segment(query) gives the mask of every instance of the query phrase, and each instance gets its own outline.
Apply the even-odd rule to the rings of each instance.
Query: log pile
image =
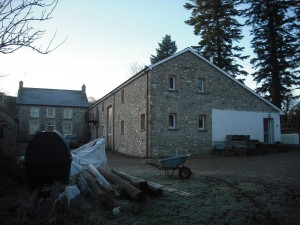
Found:
[[[114,169],[110,170],[103,168],[97,168],[91,164],[90,164],[84,172],[76,176],[75,181],[76,181],[76,185],[79,189],[82,196],[88,199],[92,199],[92,204],[97,204],[101,206],[106,210],[110,210],[114,211],[115,208],[119,207],[118,200],[123,197],[130,200],[138,203],[142,203],[146,201],[148,196],[155,197],[159,197],[163,195],[163,191],[162,186],[142,179],[128,174],[124,172]]]
[[[120,207],[125,198],[126,201],[133,201],[139,203],[146,202],[148,197],[159,197],[163,195],[163,191],[162,186],[133,176],[121,171],[114,169],[110,170],[102,168],[97,168],[91,164],[83,172],[73,177],[71,177],[69,185],[64,187],[61,182],[55,182],[52,186],[45,186],[34,190],[29,200],[24,203],[23,207],[21,207],[19,217],[20,221],[27,221],[28,225],[33,218],[45,224],[55,224],[59,219],[63,217],[67,211],[75,208],[80,209],[91,209],[99,206],[104,210],[110,210],[114,216],[120,214]]]

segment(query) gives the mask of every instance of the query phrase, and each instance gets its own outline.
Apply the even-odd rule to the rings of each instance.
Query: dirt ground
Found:
[[[164,172],[150,166],[144,163],[145,159],[138,159],[108,152],[108,167],[115,168],[144,179],[159,183],[172,188],[190,193],[189,197],[180,196],[166,191],[164,197],[157,199],[151,199],[142,205],[138,205],[134,207],[124,207],[126,211],[116,218],[103,224],[218,224],[268,224],[273,225],[280,224],[284,225],[291,224],[300,224],[300,151],[292,151],[283,153],[276,153],[265,155],[237,157],[218,157],[196,158],[188,158],[185,164],[191,169],[193,174],[190,179],[184,180],[180,178],[176,172],[174,176],[165,178]],[[158,160],[149,160],[158,163]]]
[[[107,152],[108,163],[107,168],[113,168],[144,179],[164,185],[168,189],[175,189],[189,194],[184,196],[165,190],[162,197],[153,198],[149,197],[145,203],[137,203],[129,200],[119,199],[120,207],[120,213],[115,215],[98,207],[86,210],[80,209],[74,209],[66,215],[62,223],[57,224],[125,225],[166,224],[170,225],[209,224],[238,225],[242,224],[251,225],[263,224],[268,225],[295,225],[300,224],[300,150],[253,156],[225,157],[190,157],[185,163],[191,170],[193,174],[189,179],[181,179],[176,171],[172,177],[165,177],[164,171],[159,170],[143,162],[148,161],[159,163],[157,159],[143,159],[126,156],[112,152]]]

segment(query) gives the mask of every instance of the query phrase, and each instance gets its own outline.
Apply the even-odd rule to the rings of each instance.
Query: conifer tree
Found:
[[[241,11],[235,9],[234,0],[189,0],[193,3],[187,3],[183,6],[188,10],[192,10],[190,20],[184,21],[189,25],[194,26],[194,31],[195,35],[199,35],[201,39],[197,46],[199,53],[208,59],[212,59],[214,64],[215,64],[232,76],[235,77],[239,75],[247,75],[247,72],[242,69],[242,66],[237,63],[237,60],[244,60],[250,56],[242,56],[241,52],[245,49],[236,45],[243,37],[241,29],[242,25],[237,20],[237,15],[238,17]]]
[[[251,45],[256,56],[251,59],[251,63],[256,71],[252,74],[254,78],[261,85],[255,90],[259,93],[262,94],[280,109],[285,98],[289,98],[291,95],[294,87],[299,87],[300,83],[299,64],[299,60],[297,63],[297,41],[295,27],[295,16],[292,15],[291,11],[294,1],[270,0],[246,0],[248,7],[245,11],[245,16],[247,17],[246,24],[251,26],[251,34],[253,38],[251,41]]]
[[[162,42],[158,44],[159,46],[160,47],[156,49],[156,57],[155,55],[151,55],[150,60],[151,64],[153,64],[170,56],[174,54],[177,50],[176,42],[171,40],[171,36],[169,35],[165,35],[162,40]]]

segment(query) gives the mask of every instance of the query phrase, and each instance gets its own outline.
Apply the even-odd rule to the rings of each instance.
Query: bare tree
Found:
[[[144,69],[145,69],[146,66],[138,63],[139,62],[134,61],[136,62],[131,63],[130,66],[129,72],[128,76],[129,78],[133,76]]]
[[[42,49],[42,46],[38,46],[35,44],[37,40],[41,39],[44,34],[45,34],[46,30],[40,29],[32,26],[39,23],[50,20],[53,12],[57,5],[58,0],[49,0],[51,1],[43,0],[0,0],[0,53],[7,54],[14,52],[19,49],[23,47],[27,47],[32,49],[42,54],[47,54],[53,51],[62,44],[63,44],[65,40],[58,45],[52,46],[56,33],[52,37],[52,38],[46,48]]]

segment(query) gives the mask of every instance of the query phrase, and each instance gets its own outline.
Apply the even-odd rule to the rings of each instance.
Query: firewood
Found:
[[[112,194],[114,193],[114,188],[113,190],[112,186],[108,186],[103,183],[101,179],[97,178],[96,179],[95,178],[96,182],[101,189],[105,192]]]
[[[91,190],[92,196],[95,197],[101,197],[99,196],[104,195],[104,193],[96,183],[95,179],[91,177],[87,176],[85,178],[88,185]]]
[[[105,208],[106,209],[111,210],[117,206],[118,206],[116,203],[114,198],[110,193],[106,193],[102,191],[100,187],[96,184],[96,180],[94,178],[86,176],[85,178],[91,190],[91,191],[93,198],[93,203],[95,204],[99,204]]]
[[[156,183],[148,181],[147,180],[149,190],[152,195],[156,197],[159,197],[163,195],[163,192],[162,185],[160,185]]]
[[[105,178],[97,169],[94,165],[90,164],[89,163],[88,168],[87,166],[89,172],[96,178],[100,179],[102,183],[106,185],[107,186],[111,186],[111,185]]]
[[[119,186],[119,188],[131,198],[135,201],[140,202],[145,202],[146,200],[146,195],[140,190],[132,185],[127,181],[112,173],[103,169],[104,168],[98,168],[98,169],[109,181],[110,182],[115,184]]]
[[[148,190],[148,186],[147,181],[137,177],[135,177],[131,175],[125,173],[121,171],[115,170],[117,169],[112,169],[111,171],[115,174],[124,179],[128,181],[134,186],[138,188],[142,191],[147,192]]]
[[[82,174],[78,174],[80,175],[76,176],[76,184],[81,193],[82,196],[85,197],[89,197],[91,193],[91,191],[86,181],[86,180]]]

